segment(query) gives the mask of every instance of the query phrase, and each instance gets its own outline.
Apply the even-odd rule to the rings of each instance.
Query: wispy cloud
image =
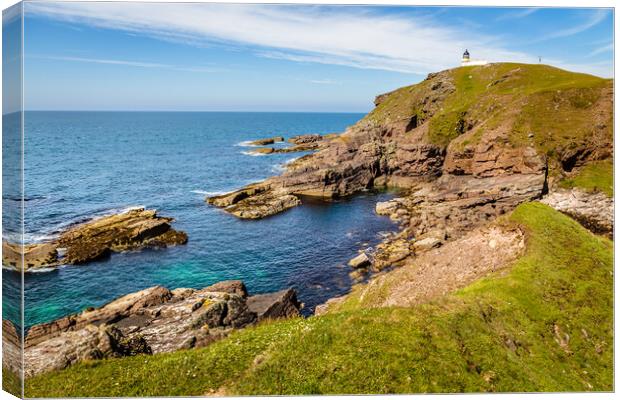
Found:
[[[328,12],[322,7],[218,4],[164,3],[90,3],[82,2],[44,3],[27,3],[27,13],[45,16],[59,20],[127,31],[195,45],[206,45],[225,42],[240,46],[253,46],[259,55],[266,57],[413,73],[425,73],[454,66],[458,61],[464,48],[476,49],[476,56],[491,60],[534,61],[528,55],[508,50],[495,38],[449,26],[441,26],[424,17],[416,18],[374,12],[350,7],[330,8]]]
[[[536,40],[538,42],[546,40],[555,39],[559,38],[572,36],[578,34],[587,30],[597,25],[603,21],[609,14],[609,10],[605,9],[596,9],[581,23],[566,29],[562,29],[554,31],[542,36]]]
[[[168,69],[173,70],[191,72],[212,72],[219,70],[215,68],[205,67],[183,66],[167,64],[125,60],[107,59],[89,58],[65,56],[30,55],[27,55],[28,58],[35,58],[60,61],[78,62],[113,65],[117,65],[144,68]]]
[[[310,83],[322,85],[339,85],[340,83],[340,82],[329,79],[313,79],[308,81],[310,82]]]
[[[443,24],[432,18],[379,13],[370,8],[305,6],[234,4],[89,2],[27,2],[25,12],[66,22],[118,30],[196,46],[223,44],[251,51],[261,57],[362,68],[421,74],[453,67],[458,64],[463,49],[468,48],[475,57],[492,61],[536,62],[538,57],[506,48],[506,42],[496,35],[484,35],[472,27]],[[555,33],[554,37],[566,36],[587,29],[603,20],[606,14],[598,13],[583,25]],[[527,9],[519,12],[522,16],[537,9]]]
[[[496,18],[496,21],[501,21],[519,19],[524,18],[538,11],[540,9],[536,8],[524,8],[517,11],[509,12],[502,15]]]
[[[589,52],[588,57],[592,57],[602,53],[609,52],[613,51],[614,45],[613,47],[613,43],[609,43],[609,44],[599,47],[595,49],[590,53]]]

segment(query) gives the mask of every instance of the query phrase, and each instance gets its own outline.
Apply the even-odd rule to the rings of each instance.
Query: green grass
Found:
[[[6,368],[2,368],[2,389],[7,392],[12,394],[17,397],[22,397],[22,388],[20,376],[16,373],[11,370]]]
[[[496,63],[483,66],[460,67],[448,71],[448,75],[455,89],[443,102],[434,115],[423,113],[427,98],[432,97],[432,87],[438,78],[431,78],[418,84],[401,88],[393,92],[364,119],[376,125],[389,125],[405,121],[416,114],[419,122],[428,122],[427,142],[445,147],[465,132],[469,126],[484,124],[485,129],[492,129],[502,123],[508,131],[511,144],[517,146],[533,144],[542,154],[554,155],[560,148],[583,142],[592,136],[595,113],[593,106],[600,97],[602,88],[613,86],[613,81],[585,74],[576,73],[541,64]],[[483,130],[459,145],[474,145],[481,139]],[[610,137],[613,122],[606,120]]]
[[[604,193],[609,197],[613,197],[613,160],[604,160],[602,161],[593,162],[580,168],[575,175],[569,178],[566,178],[560,181],[560,186],[566,188],[571,188],[575,187],[584,189],[593,192],[598,191]]]
[[[613,243],[592,234],[568,217],[540,203],[529,203],[518,207],[505,223],[518,224],[527,231],[527,250],[506,275],[488,277],[458,292],[433,303],[411,308],[392,308],[372,309],[357,307],[323,316],[272,323],[241,331],[207,348],[153,356],[142,356],[80,364],[63,371],[50,373],[27,380],[26,396],[144,396],[197,395],[211,393],[223,387],[217,394],[297,394],[527,391],[612,391],[613,385]],[[566,335],[570,338],[564,348],[557,341]]]

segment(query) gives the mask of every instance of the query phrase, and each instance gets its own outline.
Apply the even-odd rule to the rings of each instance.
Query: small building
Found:
[[[462,58],[461,66],[469,66],[484,65],[488,63],[486,60],[478,60],[472,59],[470,58],[470,54],[467,49],[464,51]]]

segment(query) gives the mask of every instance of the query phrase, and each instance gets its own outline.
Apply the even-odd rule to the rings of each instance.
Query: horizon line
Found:
[[[371,111],[323,111],[301,110],[284,111],[282,110],[209,110],[176,110],[172,109],[160,110],[126,110],[120,109],[116,110],[94,109],[84,110],[60,109],[56,110],[38,109],[31,109],[29,110],[21,110],[4,113],[2,115],[7,115],[22,112],[179,112],[198,113],[202,112],[217,113],[322,113],[345,114],[358,114],[367,113]]]

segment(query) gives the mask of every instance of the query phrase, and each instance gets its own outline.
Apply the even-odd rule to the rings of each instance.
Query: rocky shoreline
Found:
[[[349,262],[358,278],[361,270],[379,271],[403,264],[405,260],[457,239],[507,213],[523,202],[541,199],[551,191],[543,201],[572,216],[594,231],[609,234],[613,225],[613,201],[603,195],[573,194],[570,201],[557,188],[557,182],[566,174],[576,171],[590,162],[610,158],[612,145],[608,121],[611,116],[609,105],[611,93],[606,87],[601,87],[599,101],[590,105],[596,116],[592,134],[582,141],[543,152],[537,132],[531,132],[517,143],[510,124],[521,124],[517,110],[528,98],[518,98],[520,105],[504,110],[484,103],[474,112],[461,112],[455,122],[454,131],[443,132],[447,139],[435,136],[438,128],[433,123],[434,118],[447,118],[444,107],[451,102],[458,89],[452,70],[429,75],[422,83],[378,96],[375,101],[377,107],[362,120],[325,143],[320,149],[288,166],[282,174],[223,195],[208,197],[206,202],[240,218],[264,218],[300,205],[306,196],[329,200],[349,196],[368,189],[394,187],[405,191],[405,196],[377,205],[377,213],[388,216],[400,225],[399,232],[389,236],[371,252],[363,252]],[[522,69],[515,68],[500,76],[490,78],[488,87],[519,79]],[[605,210],[605,216],[598,215],[601,208]],[[496,123],[499,115],[503,123]]]
[[[286,147],[262,147],[249,151],[253,154],[268,154],[287,153],[311,151],[316,151],[328,145],[329,141],[337,137],[337,133],[324,135],[316,134],[306,134],[294,136],[288,139],[287,142],[293,145]],[[255,146],[262,146],[279,142],[283,142],[283,137],[277,137],[275,138],[270,138],[260,139],[250,142],[250,145]]]
[[[224,281],[202,289],[179,288],[172,290],[157,286],[123,296],[99,308],[89,308],[81,313],[64,317],[54,321],[33,326],[28,330],[24,343],[25,375],[30,376],[46,371],[63,369],[80,361],[145,354],[154,354],[192,348],[203,347],[226,336],[234,330],[253,325],[265,320],[299,316],[303,305],[299,302],[293,289],[286,289],[279,292],[249,296],[243,281]],[[13,324],[3,320],[5,366],[14,367],[20,365],[19,339]]]
[[[606,124],[597,124],[592,140],[574,148],[543,152],[534,142],[535,133],[529,133],[526,140],[515,144],[511,137],[513,131],[501,124],[495,126],[478,116],[459,112],[455,125],[449,129],[450,140],[444,143],[432,139],[430,121],[434,115],[444,112],[444,103],[458,89],[449,72],[431,74],[421,85],[423,93],[409,89],[408,95],[415,100],[405,115],[392,108],[397,91],[377,97],[375,111],[340,135],[303,135],[287,140],[293,145],[286,148],[260,148],[253,151],[263,154],[309,150],[315,152],[288,165],[284,173],[226,194],[205,198],[207,203],[242,219],[258,219],[270,216],[300,205],[304,196],[330,200],[352,195],[367,189],[394,187],[402,189],[402,196],[376,205],[376,213],[388,217],[399,224],[399,231],[387,237],[371,251],[362,251],[348,262],[354,279],[377,272],[369,287],[386,278],[385,270],[409,264],[415,259],[420,267],[398,285],[398,294],[380,306],[409,306],[461,287],[489,273],[506,267],[525,246],[526,234],[518,228],[505,229],[491,224],[499,217],[509,213],[521,203],[538,200],[574,218],[593,232],[613,237],[613,200],[600,193],[560,189],[556,183],[565,172],[577,170],[591,161],[610,158]],[[250,296],[241,281],[225,281],[199,290],[182,288],[171,290],[158,286],[129,294],[101,307],[32,327],[25,339],[26,376],[31,376],[45,371],[65,368],[79,361],[140,354],[152,354],[205,346],[237,329],[253,325],[265,319],[297,317],[302,306],[291,289],[269,294]],[[187,235],[171,228],[171,218],[158,217],[154,211],[141,209],[74,227],[61,235],[57,241],[25,249],[26,270],[64,263],[76,264],[104,257],[114,251],[182,244],[187,241]],[[285,141],[281,136],[252,141],[251,146],[262,146]],[[493,81],[494,85],[513,78],[520,72],[516,69]],[[14,248],[3,242],[10,266],[21,268],[10,255]],[[342,299],[333,299],[316,309],[318,315]],[[470,262],[484,252],[474,267]],[[376,110],[384,113],[382,120]]]
[[[23,246],[23,255],[21,246],[3,241],[3,265],[16,270],[23,270],[29,272],[45,268],[52,268],[62,265],[83,264],[88,262],[108,258],[111,253],[136,250],[147,248],[158,248],[186,244],[188,237],[186,233],[173,229],[171,225],[173,218],[158,216],[156,211],[138,208],[122,213],[94,219],[90,221],[73,226],[60,233],[57,239],[48,242]],[[22,255],[25,264],[22,266]]]

